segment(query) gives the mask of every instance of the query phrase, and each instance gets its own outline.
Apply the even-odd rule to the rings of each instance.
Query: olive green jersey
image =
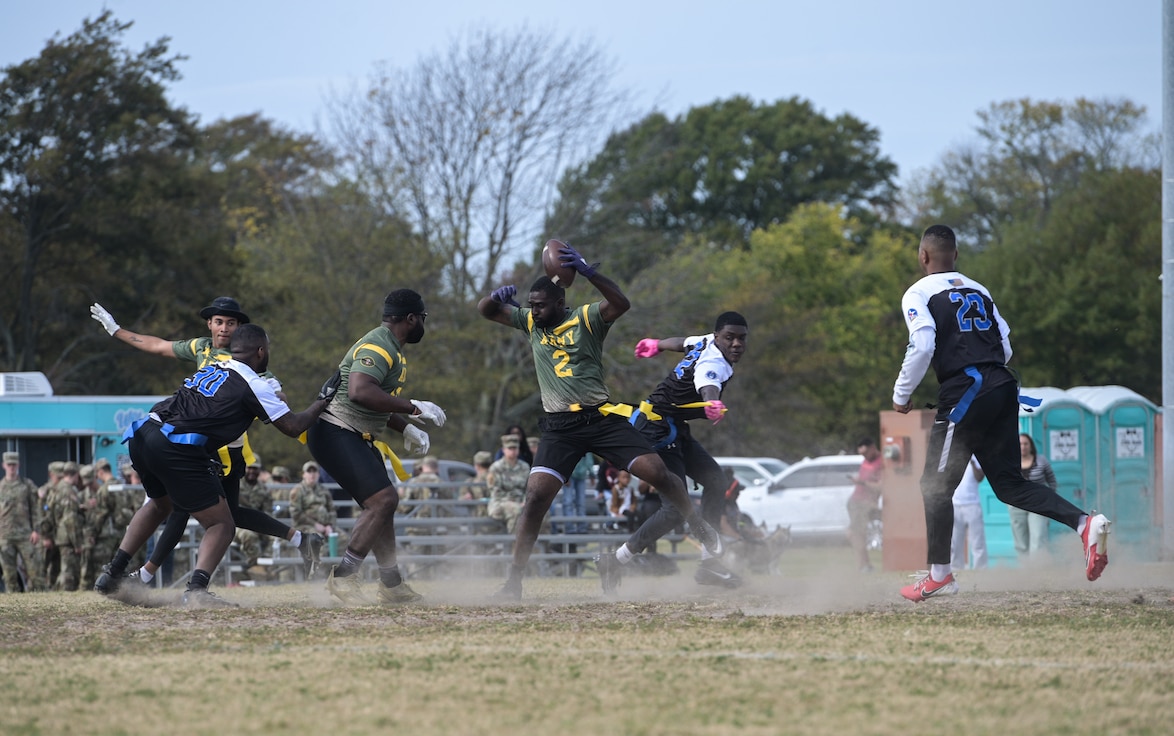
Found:
[[[201,337],[195,339],[175,341],[172,344],[172,350],[178,360],[195,363],[198,368],[203,368],[215,362],[230,360],[232,357],[229,348],[215,348],[211,337]]]
[[[381,324],[358,340],[347,353],[339,364],[342,380],[340,388],[324,413],[332,415],[353,429],[375,435],[385,426],[390,416],[390,412],[377,412],[364,407],[349,399],[349,381],[351,373],[363,373],[374,378],[382,390],[393,396],[398,396],[402,391],[407,372],[406,361],[401,352],[401,346],[390,330]]]
[[[511,314],[512,326],[525,332],[530,340],[544,410],[549,413],[573,411],[580,406],[591,406],[607,402],[610,395],[604,381],[603,360],[603,342],[611,325],[603,320],[600,311],[600,302],[569,309],[562,323],[550,329],[535,327],[530,308],[515,308]]]

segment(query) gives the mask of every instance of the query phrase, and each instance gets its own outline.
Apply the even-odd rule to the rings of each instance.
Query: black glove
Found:
[[[317,397],[318,400],[331,400],[340,386],[342,378],[340,370],[336,370],[334,374],[322,385]]]

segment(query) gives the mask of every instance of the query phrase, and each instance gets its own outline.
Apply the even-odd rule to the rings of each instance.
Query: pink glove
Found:
[[[715,424],[722,419],[726,410],[724,403],[719,400],[713,400],[705,408],[705,416]]]
[[[635,349],[635,356],[638,358],[647,358],[652,357],[660,352],[658,346],[659,340],[654,338],[647,338],[639,341]]]

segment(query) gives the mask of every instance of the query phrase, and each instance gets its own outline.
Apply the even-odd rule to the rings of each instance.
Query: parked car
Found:
[[[442,459],[439,462],[438,474],[442,481],[449,482],[464,482],[476,476],[476,470],[473,465],[465,462]],[[411,475],[420,458],[401,458],[402,466]]]
[[[770,484],[747,485],[740,495],[738,504],[741,511],[747,514],[758,524],[765,524],[769,531],[780,526],[790,527],[792,539],[826,539],[847,542],[849,519],[846,504],[855,487],[851,479],[858,471],[863,459],[862,455],[834,455],[804,459],[791,465]],[[881,535],[880,523],[877,519],[870,528],[870,547],[879,548]]]
[[[722,457],[713,458],[724,468],[729,468],[733,470],[736,478],[747,488],[758,485],[768,485],[776,481],[781,474],[790,464],[778,458],[756,457]]]

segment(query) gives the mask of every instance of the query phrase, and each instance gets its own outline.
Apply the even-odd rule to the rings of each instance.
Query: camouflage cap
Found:
[[[63,463],[61,472],[66,475],[79,473],[79,467],[77,463],[72,461],[68,461]]]
[[[254,460],[246,465],[246,468],[254,468],[261,469],[263,466],[261,458],[259,455],[254,455]]]
[[[271,476],[275,478],[284,478],[288,479],[292,477],[292,474],[290,470],[284,466],[274,466],[271,470]]]
[[[94,470],[103,469],[111,469],[111,464],[109,460],[105,458],[100,458],[95,461],[94,466]]]
[[[89,464],[79,466],[79,474],[82,479],[87,480],[93,479],[94,475],[94,465]]]
[[[65,461],[54,461],[48,464],[48,468],[49,472],[55,474],[62,474],[64,470],[65,465]]]
[[[317,463],[313,461],[308,461],[302,465],[302,472],[304,473],[310,470],[319,470],[319,467]]]
[[[3,464],[17,464],[20,462],[20,458],[19,453],[15,452],[3,452]]]
[[[485,451],[477,451],[473,457],[473,465],[487,466],[491,464],[493,458],[492,453]]]
[[[501,436],[501,443],[503,448],[520,448],[520,437],[515,434],[509,434]]]

